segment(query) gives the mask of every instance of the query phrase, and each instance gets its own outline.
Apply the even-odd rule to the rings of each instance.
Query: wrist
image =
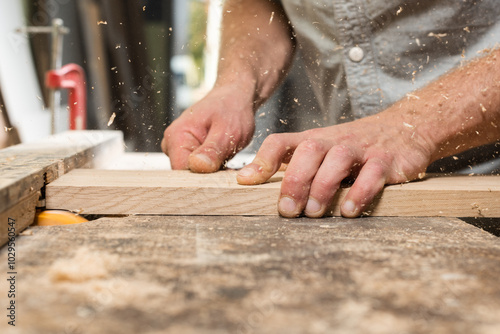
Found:
[[[251,87],[246,87],[237,81],[232,82],[217,82],[212,89],[211,89],[203,100],[214,106],[216,105],[222,114],[229,114],[227,113],[244,115],[253,118],[255,113],[255,105],[253,95],[253,91]]]
[[[235,67],[240,69],[238,70],[227,70],[219,74],[212,90],[215,93],[225,98],[227,97],[237,101],[246,109],[250,108],[254,114],[258,108],[264,101],[258,94],[257,81],[253,75],[242,69],[242,67]]]

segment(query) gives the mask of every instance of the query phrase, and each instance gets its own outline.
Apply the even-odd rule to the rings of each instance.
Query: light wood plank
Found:
[[[36,143],[16,145],[0,151],[0,212],[4,211],[18,202],[22,198],[35,191],[39,191],[46,181],[50,182],[67,172],[75,168],[88,167],[93,167],[101,163],[99,159],[112,156],[123,152],[123,141],[121,132],[115,131],[71,131],[46,138]]]
[[[276,205],[279,195],[283,173],[278,173],[267,184],[252,186],[243,186],[236,183],[236,171],[223,171],[212,174],[196,174],[185,171],[121,171],[99,170],[74,170],[48,185],[46,191],[46,204],[48,209],[64,209],[86,214],[155,214],[178,215],[277,215]],[[373,216],[433,216],[456,217],[500,217],[500,176],[440,176],[401,185],[387,186],[374,203],[366,212]],[[349,189],[340,189],[333,203],[330,214],[336,216],[340,215],[339,205]]]

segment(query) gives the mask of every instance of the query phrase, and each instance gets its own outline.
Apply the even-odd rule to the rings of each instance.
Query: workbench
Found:
[[[0,333],[361,333],[500,333],[500,238],[459,219],[451,217],[369,217],[346,219],[338,217],[286,219],[278,216],[128,215],[97,218],[89,223],[46,227],[31,226],[16,238],[17,292],[15,299],[17,316],[16,327],[9,326],[4,314],[0,323]],[[0,282],[0,303],[6,314],[8,284],[7,249],[0,248],[0,266],[3,276]],[[86,165],[80,156],[97,156],[95,149],[91,155],[86,147],[68,161],[82,161],[72,166]],[[22,199],[31,194],[23,192]]]

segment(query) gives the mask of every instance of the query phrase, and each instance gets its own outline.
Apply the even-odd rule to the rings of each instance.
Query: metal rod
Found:
[[[64,27],[64,23],[62,19],[58,18],[53,18],[51,26],[45,26],[41,27],[37,26],[22,27],[15,30],[20,33],[31,34],[51,34],[51,64],[50,69],[54,70],[60,68],[62,65],[62,57],[63,35],[68,34],[70,30],[66,27]],[[56,121],[60,116],[60,91],[53,89],[49,89],[48,94],[48,108],[51,114],[51,133],[56,134]]]

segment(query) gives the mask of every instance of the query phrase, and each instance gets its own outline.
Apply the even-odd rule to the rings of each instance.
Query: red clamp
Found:
[[[70,125],[70,130],[82,130],[86,129],[86,93],[85,74],[83,68],[76,64],[68,64],[57,70],[49,70],[46,74],[45,83],[47,87],[55,89],[69,89],[69,95]]]

